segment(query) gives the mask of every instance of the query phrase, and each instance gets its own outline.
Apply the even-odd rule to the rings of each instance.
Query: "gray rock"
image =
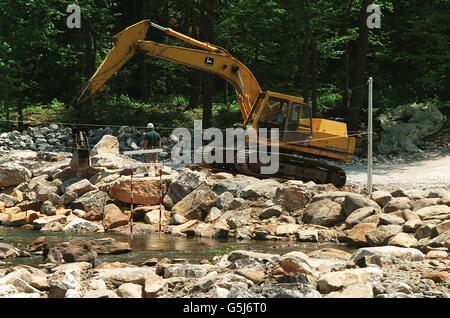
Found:
[[[229,291],[227,298],[243,298],[247,299],[254,298],[263,298],[260,295],[250,290],[246,287],[241,285],[235,284],[237,285],[233,285]]]
[[[217,208],[222,209],[220,210],[227,211],[230,207],[232,200],[233,202],[234,197],[232,193],[230,192],[224,192],[218,196],[215,203]]]
[[[24,182],[29,182],[32,176],[32,172],[28,169],[24,167],[17,163],[11,162],[13,163],[5,163],[0,165],[0,188],[5,188],[18,185]]]
[[[382,247],[373,247],[361,248],[354,252],[351,258],[351,260],[357,263],[365,257],[381,257],[387,259],[391,259],[398,258],[403,260],[414,261],[422,261],[425,257],[423,253],[416,249],[412,248],[408,248],[389,246],[384,246]]]
[[[175,179],[171,183],[169,187],[168,191],[164,199],[164,204],[170,208],[180,201],[195,189],[201,184],[206,181],[206,177],[203,173],[195,171],[186,168],[181,170]]]
[[[315,224],[329,227],[335,225],[341,218],[341,206],[338,204],[328,199],[317,201],[310,204],[305,210],[303,216],[303,222],[311,224]]]
[[[205,222],[211,222],[215,221],[220,218],[221,214],[222,216],[222,211],[216,207],[212,207],[207,215],[205,219]]]
[[[259,218],[263,220],[266,219],[268,219],[274,217],[279,217],[282,213],[282,208],[279,206],[273,206],[263,210],[259,215]]]
[[[242,199],[255,200],[261,198],[266,198],[270,199],[275,197],[277,189],[281,184],[277,181],[269,179],[267,180],[261,180],[253,182],[249,185],[242,189],[239,195]]]
[[[228,257],[228,261],[233,262],[239,259],[244,259],[248,258],[256,260],[259,262],[270,262],[277,261],[280,257],[280,255],[276,254],[261,253],[249,251],[240,250],[236,250],[236,251],[231,252]]]
[[[171,264],[166,267],[164,274],[164,278],[177,277],[196,278],[200,278],[206,276],[211,266],[207,265],[175,264]]]
[[[369,245],[370,246],[378,246],[385,245],[389,242],[387,241],[396,234],[402,231],[402,226],[398,225],[382,225],[377,228],[377,229],[366,234],[366,238]]]
[[[56,209],[50,201],[46,201],[42,204],[41,208],[41,212],[46,215],[48,216],[52,216],[56,215]]]
[[[379,208],[379,206],[376,202],[364,197],[360,194],[352,193],[350,193],[345,196],[345,199],[342,207],[343,213],[347,216],[348,216],[354,211],[358,209],[366,207],[370,207]]]
[[[230,192],[232,195],[236,196],[243,189],[252,183],[252,181],[248,179],[232,178],[230,179],[220,180],[213,185],[212,189],[216,194],[220,195],[226,192]]]

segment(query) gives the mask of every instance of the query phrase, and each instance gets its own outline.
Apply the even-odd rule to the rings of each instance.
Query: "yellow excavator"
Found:
[[[90,99],[103,88],[108,80],[112,77],[136,54],[142,54],[166,60],[217,75],[229,82],[235,89],[243,120],[243,127],[251,126],[257,131],[265,126],[273,114],[273,105],[277,105],[284,116],[280,129],[280,137],[278,143],[280,159],[280,167],[276,177],[315,181],[317,183],[331,183],[340,188],[347,182],[345,172],[341,169],[317,159],[331,159],[347,162],[351,161],[355,149],[356,139],[348,136],[346,123],[317,118],[312,118],[310,105],[306,104],[302,98],[269,91],[263,92],[256,78],[246,66],[221,47],[199,41],[168,28],[163,27],[148,20],[144,20],[127,28],[114,36],[114,46],[90,80],[74,105],[79,105]],[[81,130],[75,130],[75,149],[72,166],[77,169],[89,167],[89,153],[86,133]],[[145,40],[146,34],[151,26],[169,35],[196,47],[196,49],[169,45]],[[258,164],[235,164],[236,171],[242,173],[259,176]]]

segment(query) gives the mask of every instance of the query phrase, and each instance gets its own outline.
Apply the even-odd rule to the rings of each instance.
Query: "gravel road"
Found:
[[[385,162],[374,162],[373,177],[374,187],[379,189],[398,188],[408,189],[419,188],[450,188],[450,153],[434,155],[426,159],[422,160],[403,160],[395,159]],[[367,183],[367,163],[356,163],[340,165],[346,172],[348,182],[359,187],[364,187]]]

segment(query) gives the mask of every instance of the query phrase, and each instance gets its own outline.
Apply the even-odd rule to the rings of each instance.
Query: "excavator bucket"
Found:
[[[150,20],[145,20],[127,28],[114,36],[114,41],[115,45],[106,57],[94,75],[92,76],[83,92],[77,100],[77,104],[83,103],[88,99],[94,96],[107,81],[110,78],[126,63],[135,55],[136,51],[135,44],[139,41],[144,40],[147,32],[151,24]]]

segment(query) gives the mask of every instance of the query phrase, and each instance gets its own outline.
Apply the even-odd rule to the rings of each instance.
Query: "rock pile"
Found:
[[[450,265],[449,259],[437,259],[414,249],[397,247],[383,247],[361,248],[352,254],[332,248],[321,249],[307,254],[295,251],[283,255],[262,253],[252,251],[236,250],[227,255],[217,256],[212,261],[203,260],[199,264],[177,263],[168,259],[151,259],[140,266],[123,263],[96,263],[95,259],[98,254],[105,253],[128,252],[127,246],[119,246],[111,239],[89,241],[72,241],[54,246],[48,252],[48,258],[53,262],[40,269],[25,265],[21,265],[0,270],[0,298],[152,298],[161,297],[230,298],[421,298],[448,298],[450,294],[450,276],[447,270]],[[0,245],[0,249],[6,249]],[[64,264],[58,262],[69,262]]]

